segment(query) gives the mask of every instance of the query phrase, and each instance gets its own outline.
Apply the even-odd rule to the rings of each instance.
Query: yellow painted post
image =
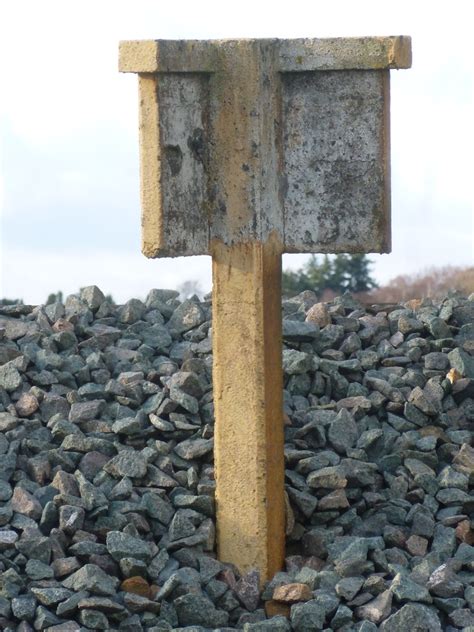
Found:
[[[258,568],[264,581],[282,568],[284,557],[284,449],[282,407],[281,331],[281,245],[271,240],[265,244],[259,242],[234,246],[215,245],[213,252],[213,352],[214,364],[213,383],[216,418],[215,439],[215,458],[217,490],[218,559],[235,562],[242,571]]]

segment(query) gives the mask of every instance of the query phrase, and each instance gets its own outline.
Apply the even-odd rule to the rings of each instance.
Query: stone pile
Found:
[[[474,301],[454,296],[439,303],[413,301],[403,305],[362,306],[347,295],[322,305],[310,291],[283,302],[285,398],[287,533],[286,569],[261,588],[256,570],[241,577],[236,569],[215,560],[211,304],[194,297],[181,303],[173,290],[151,290],[145,302],[135,299],[115,307],[97,287],[88,287],[62,304],[0,307],[0,629],[9,631],[140,630],[227,630],[241,628],[248,632],[307,632],[322,630],[339,632],[474,631],[474,450],[472,446],[474,414]]]

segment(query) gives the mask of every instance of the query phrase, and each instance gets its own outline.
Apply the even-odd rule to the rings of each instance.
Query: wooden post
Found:
[[[389,69],[411,66],[411,39],[404,37],[337,39],[170,41],[121,42],[120,70],[140,74],[140,122],[143,253],[149,257],[209,254],[213,256],[213,331],[216,481],[218,553],[221,560],[234,563],[242,572],[258,567],[263,582],[281,568],[284,557],[284,486],[281,345],[281,253],[286,252],[390,252]]]

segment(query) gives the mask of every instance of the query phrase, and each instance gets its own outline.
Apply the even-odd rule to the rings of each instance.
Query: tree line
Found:
[[[348,291],[356,295],[365,302],[380,303],[391,303],[402,302],[416,298],[442,298],[452,291],[456,291],[466,296],[474,294],[474,266],[466,267],[434,267],[413,275],[401,275],[379,287],[372,275],[371,268],[373,264],[365,254],[339,254],[333,257],[312,255],[299,270],[284,270],[282,274],[282,296],[290,297],[306,290],[313,290],[318,296],[319,300],[330,300],[334,296]],[[181,301],[193,295],[203,296],[204,292],[197,280],[187,280],[178,287]],[[64,302],[63,293],[59,291],[49,295],[44,303]],[[23,304],[23,299],[0,298],[0,305]],[[106,298],[113,303],[113,297],[109,295]]]
[[[365,254],[339,254],[334,257],[312,255],[306,263],[297,271],[285,270],[282,274],[282,293],[287,296],[291,296],[308,289],[313,290],[316,294],[320,295],[328,291],[337,295],[348,291],[355,294],[368,292],[378,287],[376,282],[371,273],[371,262]]]

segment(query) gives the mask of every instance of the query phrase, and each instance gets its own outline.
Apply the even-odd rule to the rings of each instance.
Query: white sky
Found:
[[[0,295],[34,303],[43,302],[50,292],[61,290],[68,295],[84,285],[95,284],[119,301],[146,294],[151,287],[176,287],[187,279],[198,280],[205,291],[210,289],[210,258],[147,260],[140,253],[137,85],[136,76],[117,73],[118,41],[124,39],[258,37],[314,37],[405,34],[413,37],[413,69],[392,72],[392,184],[393,250],[391,255],[373,256],[375,277],[382,282],[401,273],[416,273],[431,265],[469,265],[474,262],[472,185],[473,107],[472,21],[470,1],[386,0],[267,1],[155,0],[3,0],[0,4],[0,68],[2,75],[0,181],[1,222]],[[305,257],[296,255],[284,259],[285,266],[299,266]]]

